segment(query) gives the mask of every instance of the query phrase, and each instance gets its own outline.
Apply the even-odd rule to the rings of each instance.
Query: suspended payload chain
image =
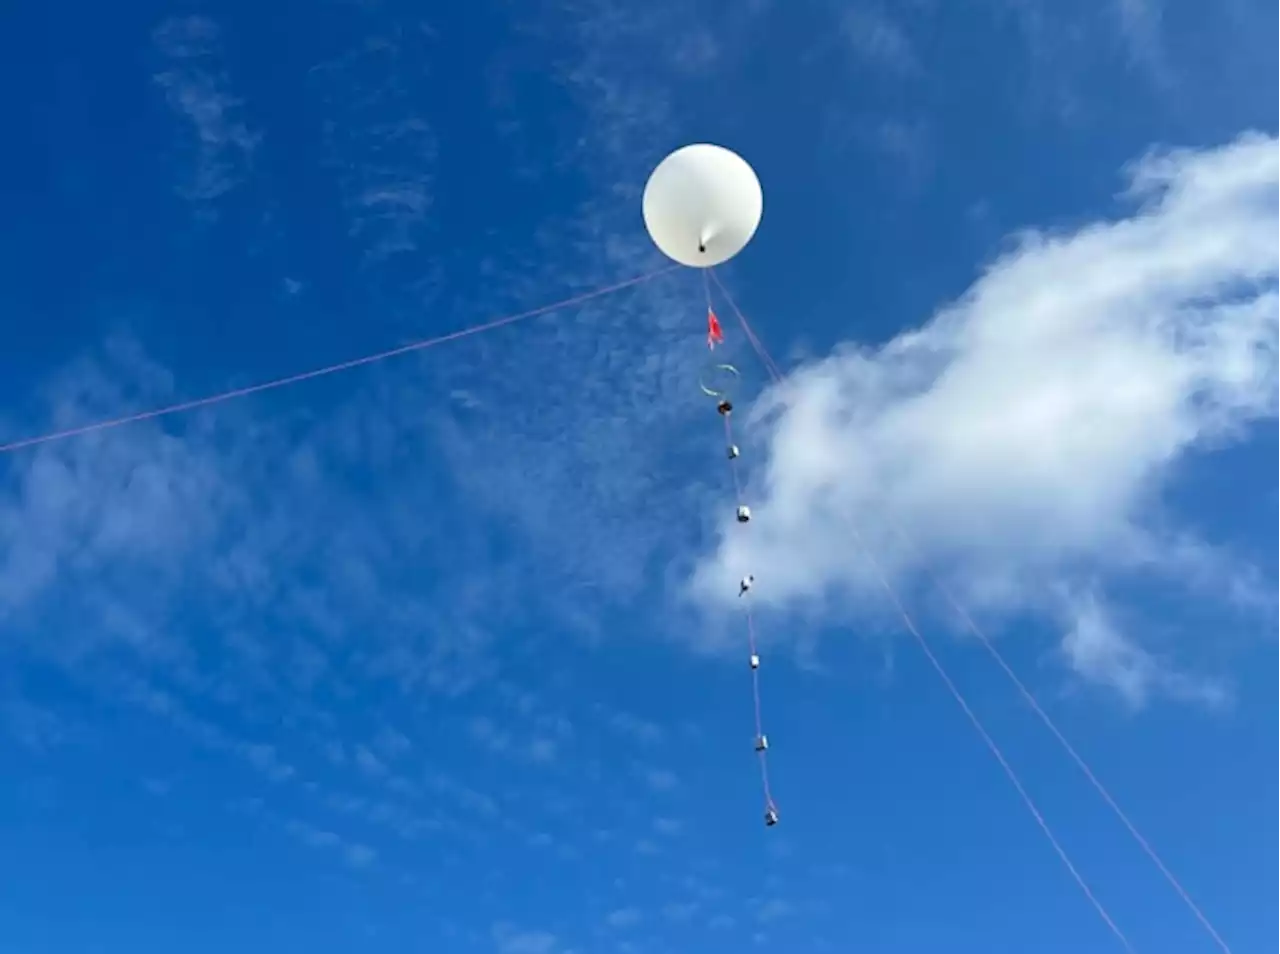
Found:
[[[735,497],[735,519],[738,524],[745,525],[751,521],[751,510],[745,502],[737,466],[741,452],[733,437],[731,392],[739,377],[736,368],[727,363],[713,363],[699,380],[699,386],[704,394],[716,400],[716,408],[723,421],[725,446]],[[759,681],[760,656],[758,651],[754,618],[749,600],[744,600],[745,605],[755,725],[754,748],[759,761],[764,799],[764,819],[767,827],[778,824],[779,814],[771,793],[767,760],[769,742],[763,728]],[[711,306],[708,288],[707,329],[707,343],[712,350],[724,340],[721,326]],[[739,583],[738,598],[748,597],[755,582],[754,575],[748,574]]]
[[[778,823],[779,814],[771,792],[767,759],[769,743],[763,727],[759,674],[761,660],[758,648],[754,618],[750,598],[755,581],[754,575],[748,574],[739,581],[738,597],[744,601],[749,654],[748,659],[751,676],[754,717],[754,748],[759,762],[764,800],[764,819],[766,826],[772,827]],[[728,400],[723,400],[719,406],[724,428],[725,443],[736,503],[735,517],[739,524],[748,524],[751,518],[750,508],[743,502],[742,483],[736,468],[740,453],[734,441],[731,418],[732,407],[725,409]]]
[[[679,264],[705,270],[725,262],[737,255],[750,241],[758,227],[763,211],[762,189],[754,171],[741,157],[724,147],[703,143],[682,147],[665,158],[652,172],[643,193],[642,212],[647,231],[659,250]],[[730,466],[736,498],[735,518],[739,525],[749,524],[752,514],[742,495],[737,469],[740,449],[733,439],[731,393],[740,375],[731,364],[712,361],[698,381],[701,392],[714,400],[724,426],[726,456]],[[775,826],[780,818],[770,790],[767,761],[768,741],[762,726],[759,681],[760,658],[749,596],[755,579],[750,574],[740,581],[738,595],[745,605],[755,719],[754,747],[759,762],[764,794],[764,818],[766,826]],[[711,306],[710,287],[707,283],[707,347],[713,351],[724,339],[723,330]]]

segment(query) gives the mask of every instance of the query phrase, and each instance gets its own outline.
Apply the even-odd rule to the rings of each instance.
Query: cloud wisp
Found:
[[[249,173],[255,151],[261,141],[261,135],[253,130],[244,116],[243,102],[232,92],[230,81],[221,65],[222,56],[220,30],[214,22],[200,15],[167,19],[152,33],[156,47],[165,60],[165,68],[154,75],[154,82],[162,89],[170,108],[188,122],[195,139],[193,171],[190,180],[179,189],[183,196],[204,206],[235,188]]]

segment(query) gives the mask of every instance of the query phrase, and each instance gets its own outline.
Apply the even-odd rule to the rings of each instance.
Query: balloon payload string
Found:
[[[759,766],[764,802],[764,821],[768,828],[779,822],[779,813],[771,791],[767,754],[769,745],[763,726],[759,673],[761,662],[750,594],[755,582],[753,575],[747,574],[739,583],[738,597],[744,601],[754,720],[754,746]],[[724,446],[731,477],[735,503],[735,520],[744,529],[751,519],[750,507],[746,504],[738,468],[740,449],[735,442],[731,418],[734,407],[729,397],[731,383],[738,379],[738,373],[732,364],[718,363],[714,368],[730,377],[721,389],[700,381],[703,392],[717,399],[717,410],[723,421]],[[710,287],[708,282],[705,287],[707,303],[707,341],[711,351],[724,340],[723,332],[711,303]]]
[[[748,244],[759,226],[763,208],[763,195],[757,176],[748,163],[730,149],[701,142],[671,152],[654,170],[645,186],[641,209],[646,227],[656,246],[669,258],[684,266],[702,269],[707,301],[707,345],[712,352],[723,340],[723,331],[712,307],[707,269],[730,260]],[[744,501],[736,463],[740,451],[733,441],[729,388],[739,372],[729,363],[713,363],[698,383],[703,393],[715,400],[717,409],[723,419],[726,450],[736,495],[736,521],[741,527],[751,520],[750,510]],[[762,726],[759,681],[760,660],[752,611],[748,595],[754,580],[750,574],[741,580],[738,594],[745,604],[755,723],[755,744],[765,801],[764,818],[767,826],[777,825],[779,815],[771,794],[767,761],[768,741]]]
[[[708,304],[708,342],[713,350],[722,333],[710,304],[711,269],[735,256],[751,239],[759,225],[763,207],[762,190],[753,169],[739,156],[725,148],[703,143],[680,148],[657,165],[644,189],[643,216],[651,238],[663,253],[682,265],[703,269]],[[884,589],[949,691],[1001,766],[1065,866],[1106,925],[1127,950],[1132,950],[1127,940],[1072,863],[1018,777],[912,621],[886,578],[882,579]],[[760,762],[766,802],[765,825],[775,825],[778,819],[769,788],[766,755],[768,745],[759,720],[758,658],[753,620],[749,611],[747,617],[757,721],[756,749]],[[733,443],[729,418],[733,405],[726,395],[717,398],[717,408],[725,420],[726,445],[738,496],[737,523],[747,524],[752,516],[742,496],[736,473],[737,448]],[[741,580],[739,596],[745,596],[754,580],[749,575]],[[757,352],[764,349],[741,319],[748,338]],[[723,363],[715,369],[737,379],[737,371]],[[717,391],[703,382],[703,391],[712,395]],[[776,368],[767,359],[765,365],[776,374]],[[860,546],[869,561],[873,557]]]
[[[748,645],[755,733],[754,745],[758,760],[764,800],[764,818],[767,826],[775,826],[780,818],[771,790],[767,755],[769,742],[763,727],[759,672],[761,664],[753,610],[749,598],[755,581],[753,575],[749,574],[739,582],[739,598],[744,600]],[[731,421],[732,405],[726,398],[717,405],[723,420],[726,454],[732,479],[736,504],[735,514],[737,523],[744,526],[751,521],[750,509],[744,502],[742,483],[737,470],[740,451],[734,440]]]

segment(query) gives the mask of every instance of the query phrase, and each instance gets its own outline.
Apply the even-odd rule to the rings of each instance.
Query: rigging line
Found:
[[[760,767],[760,786],[763,790],[765,818],[777,821],[777,806],[773,801],[773,790],[769,782],[769,761],[767,743],[765,739],[763,708],[760,702],[760,674],[759,651],[755,636],[755,616],[749,602],[746,608],[746,639],[751,665],[751,700],[755,715],[755,755]],[[729,454],[728,465],[733,482],[733,497],[738,506],[742,506],[742,482],[737,469],[737,453],[733,439],[733,426],[730,422],[730,411],[725,410],[721,415],[724,422],[724,447]],[[710,286],[709,269],[703,269],[703,287],[707,303],[707,314],[712,316],[712,286]]]
[[[976,637],[1014,686],[1025,702],[1053,736],[1123,826],[1224,954],[1232,954],[1231,949],[1203,911],[1106,787],[1087,762],[1056,724],[988,636],[939,577],[926,567],[925,574],[960,618],[965,627]],[[782,379],[768,353],[751,328],[748,321],[717,277],[712,274],[714,280],[760,355],[775,383]],[[884,517],[892,530],[912,549],[916,549],[914,543],[887,513]]]
[[[314,369],[165,406],[0,444],[0,454],[6,453],[117,427],[201,408],[372,364],[413,352],[420,351],[580,304],[641,284],[673,270],[680,266],[669,266],[646,274],[521,312],[509,315],[456,331]]]
[[[1140,832],[1084,759],[1066,737],[985,632],[959,602],[936,574],[926,568],[925,573],[969,630],[975,636],[1013,684],[1026,703],[1054,737],[1096,791],[1224,954],[1232,954],[1231,949],[1187,891],[1165,864],[1154,848]],[[901,531],[894,527],[899,536],[911,547],[911,542]]]
[[[755,715],[756,733],[758,738],[764,738],[763,721],[758,668],[752,668],[752,686]],[[772,795],[768,767],[767,752],[762,750],[758,752],[758,759],[766,808],[774,808],[774,801]],[[750,653],[753,657],[757,655],[757,642],[754,630],[754,615],[749,607],[747,613],[747,623],[749,638]]]
[[[760,700],[760,670],[754,661],[759,658],[759,641],[755,635],[755,615],[749,603],[746,609],[746,641],[753,665],[751,669],[751,700],[755,709],[755,737],[759,744],[764,740],[764,709]],[[769,762],[767,749],[760,748],[755,750],[760,762],[760,781],[764,787],[764,809],[774,808],[773,791],[769,783]],[[733,494],[737,503],[742,504],[742,482],[737,469],[737,460],[731,456],[728,466],[733,477]],[[733,427],[725,414],[724,419],[724,446],[733,448]]]
[[[872,568],[881,587],[897,611],[908,631],[913,637],[934,669],[981,739],[997,761],[1061,862],[1100,917],[1125,949],[1132,954],[1135,950],[1076,867],[999,746],[973,710],[938,658],[906,609],[878,563],[867,550],[859,534],[853,529],[855,542]]]
[[[730,458],[729,465],[737,504],[743,503],[743,495],[741,481],[735,459]],[[723,417],[724,422],[725,444],[726,448],[734,447],[733,433],[728,414]]]
[[[707,286],[708,302],[710,306],[710,282],[714,282],[716,286],[734,313],[748,340],[775,383],[780,382],[783,376],[767,350],[757,336],[744,314],[726,288],[712,269],[708,268],[704,271],[708,277]]]

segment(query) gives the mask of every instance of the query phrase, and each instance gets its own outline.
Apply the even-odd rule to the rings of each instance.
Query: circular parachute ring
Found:
[[[702,392],[709,397],[717,399],[726,399],[732,396],[739,379],[739,373],[733,365],[726,363],[717,363],[709,366],[704,370],[699,379],[699,386]]]

